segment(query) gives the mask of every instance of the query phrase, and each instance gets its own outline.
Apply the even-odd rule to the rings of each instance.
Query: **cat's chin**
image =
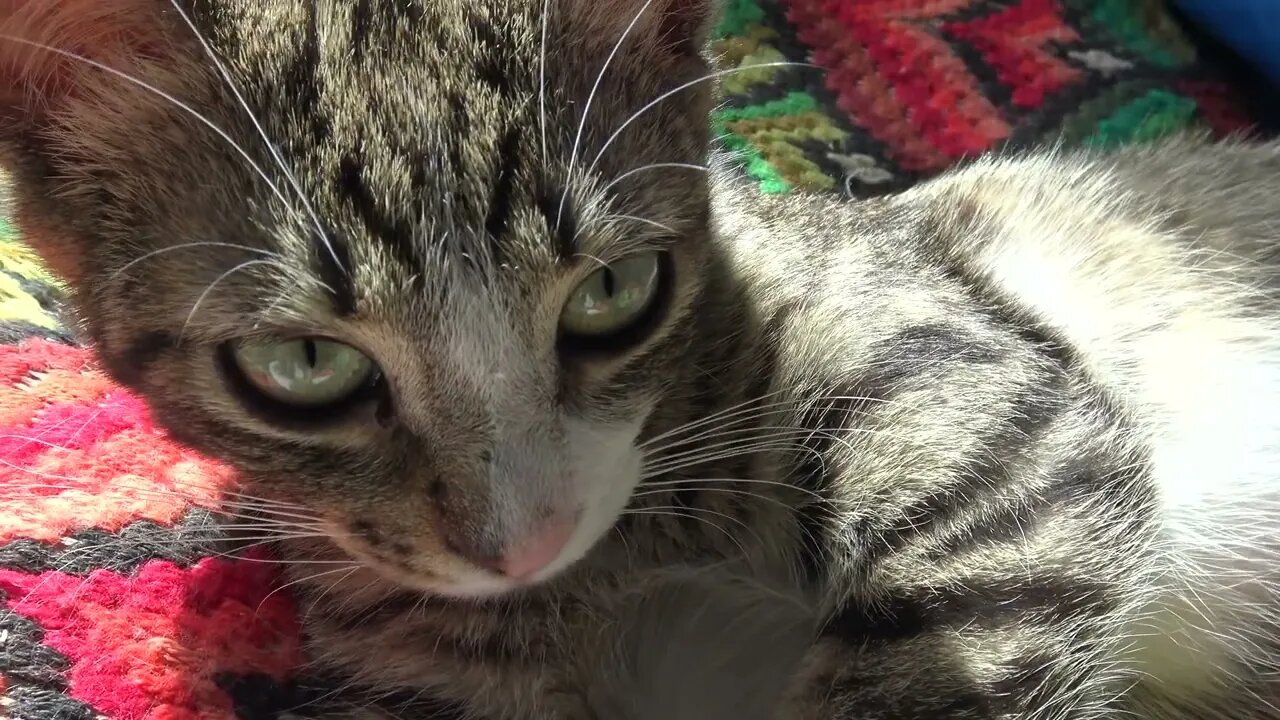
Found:
[[[405,587],[443,598],[474,601],[498,598],[517,593],[538,584],[513,580],[495,576],[477,576],[447,581],[424,581],[413,578],[388,578]]]
[[[405,589],[450,599],[467,600],[494,599],[528,590],[552,580],[573,564],[577,557],[563,557],[534,575],[517,579],[480,571],[461,570],[448,575],[417,571],[411,568],[386,562],[334,538],[332,542],[342,553],[386,582]]]
[[[536,580],[530,581],[518,580],[478,572],[461,574],[454,577],[443,577],[410,571],[366,556],[362,553],[346,551],[352,558],[383,581],[401,588],[444,598],[466,600],[492,599],[519,592],[540,583]]]

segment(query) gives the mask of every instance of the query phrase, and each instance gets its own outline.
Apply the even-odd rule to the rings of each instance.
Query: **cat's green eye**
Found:
[[[660,256],[658,252],[644,252],[619,260],[594,272],[576,288],[563,308],[560,319],[561,331],[567,335],[579,337],[600,337],[623,331],[642,317],[655,300],[658,291],[661,267]]]
[[[294,338],[290,339],[242,341],[233,345],[231,351],[236,366],[249,384],[272,400],[292,406],[319,407],[341,402],[368,385],[377,368],[368,356],[349,345],[321,338]]]

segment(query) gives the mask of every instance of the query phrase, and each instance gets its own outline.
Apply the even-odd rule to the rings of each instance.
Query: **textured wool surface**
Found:
[[[217,550],[218,496],[235,478],[227,468],[170,442],[152,423],[142,402],[109,381],[65,325],[58,286],[10,226],[0,226],[0,537],[0,716],[22,720],[269,719],[313,702],[322,690],[301,679],[305,660],[294,608],[266,552],[232,558]],[[771,194],[802,187],[863,197],[899,190],[970,156],[1006,145],[1029,146],[1057,141],[1107,146],[1140,141],[1197,124],[1225,134],[1249,127],[1229,88],[1196,58],[1196,52],[1156,1],[1111,0],[729,0],[714,46],[726,68],[772,65],[724,75],[725,101],[712,118],[721,143],[740,155],[743,172]]]

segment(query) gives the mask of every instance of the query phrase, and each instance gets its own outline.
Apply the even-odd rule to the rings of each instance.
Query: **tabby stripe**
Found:
[[[957,362],[971,364],[988,364],[996,362],[1000,350],[959,328],[936,323],[905,328],[892,338],[877,343],[874,348],[877,362],[858,379],[832,393],[842,399],[822,403],[802,416],[799,424],[806,429],[824,432],[823,436],[815,436],[805,442],[806,453],[801,465],[799,476],[809,489],[831,485],[832,479],[825,476],[826,459],[835,441],[833,435],[848,427],[853,422],[871,416],[895,395],[895,390],[907,380],[931,374],[941,365]]]
[[[467,20],[475,44],[481,48],[480,56],[473,69],[480,81],[486,84],[502,95],[510,94],[512,78],[515,74],[510,61],[510,55],[507,49],[511,43],[502,41],[497,35],[494,29],[494,23],[489,19],[472,13]]]
[[[449,127],[448,140],[444,145],[453,177],[460,180],[467,176],[468,166],[462,155],[462,151],[464,139],[471,137],[469,116],[466,98],[462,91],[454,90],[447,93],[445,100],[448,109]],[[457,197],[458,202],[465,199],[462,197]]]
[[[897,589],[872,603],[852,602],[833,615],[824,626],[823,635],[838,638],[853,645],[886,644],[935,632],[962,627],[1000,628],[1031,621],[1046,625],[1056,625],[1086,620],[1105,614],[1115,606],[1120,595],[1103,584],[1088,578],[1046,574],[1033,570],[1028,573],[996,578],[971,578],[946,586]]]
[[[578,221],[572,197],[564,198],[562,209],[561,196],[569,190],[562,188],[560,192],[540,196],[537,204],[546,222],[548,230],[552,235],[553,247],[558,260],[563,264],[571,263],[577,256]]]
[[[1074,380],[1088,385],[1080,365],[1068,344],[1059,340],[1013,304],[1005,301],[991,285],[956,265],[944,270],[969,296],[974,306],[982,311],[992,326],[1016,339],[1021,347],[1033,350],[1040,360],[1040,378],[1022,389],[1009,423],[984,440],[980,449],[955,472],[956,483],[943,491],[904,509],[899,521],[889,528],[861,527],[858,531],[872,536],[860,561],[862,572],[868,572],[879,561],[906,546],[909,542],[951,519],[979,493],[990,495],[993,489],[1007,489],[1013,480],[1011,460],[1034,464],[1036,458],[1030,457],[1048,425],[1071,409],[1066,399]],[[947,343],[936,334],[912,330],[910,336],[895,340],[927,350],[932,346],[944,349]],[[958,532],[969,534],[972,541],[982,541],[988,529],[999,533],[1000,525],[985,526],[981,518],[974,518]],[[949,352],[964,352],[961,347]]]
[[[869,677],[864,674],[844,675],[830,684],[828,697],[841,697],[845,712],[838,715],[838,719],[875,720],[904,720],[908,719],[947,720],[988,720],[1007,717],[996,710],[997,701],[959,661],[943,655],[930,657],[930,671],[916,674],[908,690],[891,692],[880,692],[886,685],[892,686],[886,673]]]
[[[399,219],[391,218],[384,214],[377,199],[368,184],[365,175],[367,167],[361,151],[357,148],[347,153],[339,162],[337,185],[339,193],[353,208],[370,235],[379,240],[387,247],[394,259],[411,275],[421,278],[424,272],[414,251],[414,229]]]
[[[328,141],[331,133],[328,117],[320,108],[320,93],[319,78],[321,59],[320,34],[316,3],[308,3],[306,25],[297,53],[283,72],[283,95],[298,107],[296,115],[307,122],[315,144],[321,145]],[[334,310],[341,316],[355,312],[354,290],[349,272],[351,266],[348,248],[333,232],[325,232],[323,239],[318,233],[312,237],[318,275],[325,284]]]
[[[353,63],[359,64],[363,60],[365,49],[371,40],[369,33],[372,11],[371,0],[356,0],[351,11],[351,51]]]
[[[323,144],[331,134],[327,116],[319,108],[320,95],[319,78],[321,59],[320,34],[316,3],[308,3],[305,31],[297,53],[283,73],[285,96],[297,109],[296,116],[307,119],[311,126],[311,132],[317,144]]]
[[[832,529],[828,517],[829,511],[827,503],[833,498],[832,490],[836,479],[827,475],[839,473],[841,469],[829,466],[829,454],[841,427],[870,415],[885,389],[854,384],[831,394],[845,397],[827,404],[824,410],[812,410],[801,416],[799,426],[806,429],[823,428],[825,433],[812,435],[798,447],[794,470],[795,484],[819,496],[823,501],[797,507],[795,515],[802,540],[797,547],[799,565],[807,582],[817,584],[825,581],[830,571],[827,559]]]
[[[997,507],[951,529],[933,542],[925,555],[931,563],[943,563],[976,548],[993,546],[1021,540],[1034,534],[1038,527],[1042,513],[1054,505],[1044,494],[1032,492],[1025,495],[1009,499],[998,498],[988,495],[983,501],[990,503],[999,502]]]
[[[1025,712],[1025,708],[1041,708],[1051,706],[1054,698],[1072,697],[1074,693],[1069,690],[1087,681],[1087,675],[1083,675],[1080,667],[1066,666],[1062,656],[1044,652],[1033,652],[1004,663],[1005,674],[991,683],[990,689],[993,696],[1005,699],[1008,713]],[[1082,658],[1090,654],[1084,647],[1079,651]]]
[[[497,150],[499,169],[497,180],[494,186],[485,223],[486,230],[490,238],[496,240],[505,235],[512,210],[512,196],[518,164],[519,127],[511,126],[504,134]]]
[[[927,323],[905,328],[889,339],[872,344],[871,353],[878,358],[884,358],[886,362],[877,368],[877,383],[884,385],[892,385],[902,380],[933,372],[940,366],[954,363],[977,364],[988,364],[998,362],[1002,350],[980,339],[961,328],[943,323]]]
[[[1107,528],[1109,534],[1135,536],[1152,526],[1158,507],[1158,495],[1155,484],[1150,480],[1151,468],[1147,448],[1116,451],[1103,447],[1091,451],[1081,452],[1065,461],[1054,473],[1054,485],[1045,493],[1046,501],[1055,506],[1076,506],[1088,503],[1095,506],[1126,508],[1124,512],[1115,514]]]
[[[830,460],[837,434],[849,426],[874,416],[906,380],[931,374],[941,365],[957,362],[980,365],[997,363],[999,349],[960,328],[938,323],[908,327],[891,338],[875,344],[877,363],[853,383],[832,393],[843,398],[823,403],[801,416],[800,426],[816,432],[801,444],[796,470],[799,485],[814,492],[822,493],[837,481],[829,475],[843,470]],[[933,515],[947,510],[958,498],[982,485],[987,479],[979,477],[963,477],[956,482],[966,486],[929,498],[918,507],[905,509],[905,520],[893,528],[878,528],[866,525],[842,530],[868,539],[866,553],[859,559],[864,571],[877,561],[905,545],[909,536],[934,520]],[[824,572],[821,549],[807,538],[802,545],[802,566],[817,574],[808,576],[813,581],[821,580]],[[814,515],[820,508],[809,506],[800,510],[797,518],[804,532],[823,537],[829,534],[822,520]],[[1014,436],[1015,430],[1011,427],[1004,434]]]
[[[980,497],[1010,492],[1016,481],[1015,473],[1029,465],[1034,468],[1036,461],[1035,452],[1046,430],[1068,407],[1052,383],[1065,380],[1063,373],[1053,372],[1049,382],[1033,382],[1023,389],[1010,415],[1011,419],[982,440],[972,454],[951,473],[953,482],[945,488],[903,508],[893,524],[887,527],[862,527],[859,534],[866,539],[864,551],[858,559],[861,572],[870,572],[878,562],[945,524]],[[980,522],[981,518],[973,518],[967,529],[976,540],[989,529]]]
[[[1032,347],[1058,367],[1065,369],[1079,368],[1080,364],[1069,342],[1058,336],[1057,332],[1028,310],[1021,307],[987,279],[958,264],[952,263],[941,267],[944,276],[949,279],[968,296],[972,303],[972,308],[985,316],[995,327],[1004,328],[1018,336],[1024,343]]]
[[[805,581],[810,584],[818,584],[825,580],[830,570],[827,560],[830,552],[831,518],[830,504],[833,499],[832,493],[826,486],[810,491],[819,496],[795,508],[795,519],[799,536],[796,552],[799,568]]]
[[[351,272],[352,263],[348,245],[334,234],[326,233],[328,242],[327,246],[317,243],[316,252],[317,273],[323,283],[334,313],[339,316],[348,316],[354,314],[357,308],[354,283]]]

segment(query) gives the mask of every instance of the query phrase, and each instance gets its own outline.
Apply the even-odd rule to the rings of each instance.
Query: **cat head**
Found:
[[[495,594],[552,576],[581,557],[612,527],[640,479],[642,432],[677,371],[701,290],[708,229],[705,159],[712,85],[701,52],[714,9],[703,0],[0,0],[0,143],[14,178],[14,211],[25,238],[68,283],[99,357],[112,375],[147,398],[158,420],[180,440],[238,465],[253,493],[304,507],[345,552],[405,584],[446,595]]]

